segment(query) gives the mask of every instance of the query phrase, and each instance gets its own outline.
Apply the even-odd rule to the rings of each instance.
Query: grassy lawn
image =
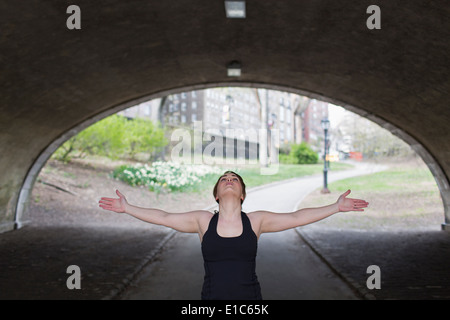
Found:
[[[321,174],[323,171],[323,164],[306,165],[280,164],[277,173],[273,175],[262,175],[259,167],[247,167],[242,169],[238,169],[237,172],[242,176],[247,187],[249,188],[265,184],[283,180],[295,178],[317,174]],[[351,164],[335,162],[330,164],[330,170],[334,170],[334,171],[350,169],[353,167]]]
[[[258,186],[278,181],[295,178],[317,174],[321,174],[323,171],[323,163],[319,164],[307,165],[280,164],[276,173],[272,175],[261,175],[261,169],[257,166],[247,166],[239,168],[224,168],[223,171],[230,170],[234,171],[241,175],[246,185],[246,189]],[[218,176],[212,176],[205,180],[200,191],[211,190],[218,178]],[[350,169],[353,167],[351,164],[336,162],[330,164],[330,170],[336,171]]]
[[[389,230],[398,229],[407,230],[421,228],[439,228],[444,219],[444,213],[439,191],[431,172],[423,163],[406,163],[399,165],[392,165],[388,170],[373,174],[342,180],[329,184],[331,194],[323,195],[318,189],[312,193],[301,203],[300,207],[313,207],[335,202],[339,195],[349,189],[353,190],[350,197],[364,199],[371,204],[365,212],[340,213],[315,224],[313,227],[346,229],[375,230]]]

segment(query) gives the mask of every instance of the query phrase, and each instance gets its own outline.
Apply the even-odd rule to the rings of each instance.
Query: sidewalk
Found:
[[[156,294],[148,291],[153,285],[140,287],[144,280],[159,282],[161,299],[173,299],[180,296],[189,299],[199,299],[203,274],[199,240],[196,235],[172,233],[168,228],[137,224],[134,228],[100,225],[78,226],[68,225],[30,226],[0,235],[0,299],[131,299],[145,293],[147,298],[156,298]],[[365,232],[334,230],[321,230],[313,225],[280,233],[265,234],[260,238],[257,269],[265,299],[357,299],[362,297],[369,299],[450,299],[450,233],[437,230],[390,232]],[[321,186],[323,178],[319,175],[249,190],[245,210],[261,208],[277,211],[292,210],[307,192]],[[69,290],[66,285],[68,265],[77,264],[81,269],[81,290]],[[381,290],[368,290],[365,284],[369,275],[366,271],[369,265],[379,265],[381,272]],[[352,172],[330,172],[330,181],[344,177]],[[365,167],[355,171],[351,174],[363,174],[378,168]],[[176,286],[169,286],[167,279],[180,277]],[[179,285],[191,277],[192,285]],[[194,251],[183,251],[184,246],[189,247]],[[146,280],[146,275],[158,275]]]
[[[435,230],[388,232],[368,232],[333,230],[321,230],[312,225],[296,229],[316,253],[336,272],[341,276],[366,299],[393,300],[450,300],[450,233],[441,230],[437,225]],[[380,267],[381,283],[381,289],[368,289],[366,283],[371,273],[367,273],[367,268],[372,265]]]
[[[352,289],[344,282],[325,264],[317,256],[300,238],[293,229],[285,232],[263,235],[258,244],[258,251],[256,272],[261,285],[263,298],[267,300],[316,300],[320,299],[335,300],[354,300],[359,298]],[[204,272],[199,240],[197,235],[177,233],[164,249],[162,253],[156,261],[144,269],[139,276],[118,299],[127,300],[199,300],[203,281]]]
[[[257,272],[261,283],[264,299],[284,300],[297,299],[372,299],[389,300],[394,299],[407,300],[450,299],[450,233],[441,231],[438,225],[434,230],[407,230],[400,232],[367,232],[320,229],[313,224],[295,229],[299,239],[293,234],[293,230],[272,234],[265,234],[260,238],[257,265]],[[161,255],[157,264],[146,270],[121,298],[126,299],[194,299],[199,297],[203,273],[198,236],[179,235]],[[243,209],[249,211],[263,208],[267,210],[280,211],[292,210],[311,191],[321,186],[322,176],[314,176],[254,189],[249,192]],[[334,172],[330,174],[329,181],[333,181],[363,174],[372,173],[383,169],[383,167],[361,165],[355,170],[347,172]],[[381,288],[369,290],[366,283],[371,273],[367,273],[367,268],[372,265],[380,267]],[[170,282],[175,279],[177,284],[174,288]],[[186,286],[187,279],[193,280]]]
[[[257,272],[262,289],[263,298],[271,300],[283,300],[322,299],[333,300],[341,299],[350,300],[357,299],[361,297],[327,265],[314,252],[293,229],[282,232],[262,235],[258,243]],[[199,239],[197,235],[189,235],[177,234],[160,256],[157,262],[151,265],[143,271],[138,280],[134,282],[120,298],[125,299],[199,299],[204,275]],[[249,212],[261,209],[277,212],[292,212],[306,195],[321,185],[323,180],[321,174],[263,186],[249,191],[243,205],[243,212]],[[333,172],[329,175],[331,181],[368,173],[384,169],[380,166],[370,166],[366,164],[360,164],[353,170],[342,172]]]

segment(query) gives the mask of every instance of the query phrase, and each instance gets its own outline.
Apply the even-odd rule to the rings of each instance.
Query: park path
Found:
[[[278,233],[264,234],[260,237],[258,245],[257,267],[256,271],[261,285],[263,298],[269,300],[327,299],[331,300],[340,299],[350,300],[359,298],[349,286],[316,255],[294,229]],[[152,300],[199,300],[204,272],[199,239],[196,234],[184,234],[175,232],[173,237],[165,245],[158,258],[146,267],[121,296],[125,300],[147,299]],[[323,181],[322,175],[315,175],[271,184],[249,190],[243,206],[243,211],[248,212],[261,209],[277,212],[287,212],[295,210],[305,196],[322,185]],[[329,182],[384,170],[384,166],[365,163],[356,163],[354,169],[337,172],[329,171]]]

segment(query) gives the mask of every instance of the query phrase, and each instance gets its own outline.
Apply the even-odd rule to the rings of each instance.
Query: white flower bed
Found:
[[[154,162],[151,166],[146,164],[142,165],[126,166],[122,166],[114,171],[114,177],[126,182],[133,186],[147,186],[150,190],[157,191],[164,189],[171,191],[181,191],[202,181],[205,176],[211,174],[219,174],[223,171],[219,168],[203,165],[186,165],[173,162]]]

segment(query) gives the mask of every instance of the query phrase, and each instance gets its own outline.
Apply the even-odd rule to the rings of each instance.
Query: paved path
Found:
[[[276,300],[305,299],[358,299],[353,290],[322,261],[299,236],[294,229],[282,232],[262,235],[258,243],[257,272],[262,289],[263,298]],[[176,233],[174,237],[167,243],[158,259],[142,271],[140,275],[121,296],[122,299],[200,299],[200,295],[204,272],[198,235]],[[288,212],[294,210],[305,196],[323,184],[322,175],[315,175],[250,190],[244,203],[243,210],[247,212],[261,209],[279,212]],[[382,170],[382,166],[360,164],[353,170],[342,172],[329,172],[329,182],[337,180]]]

